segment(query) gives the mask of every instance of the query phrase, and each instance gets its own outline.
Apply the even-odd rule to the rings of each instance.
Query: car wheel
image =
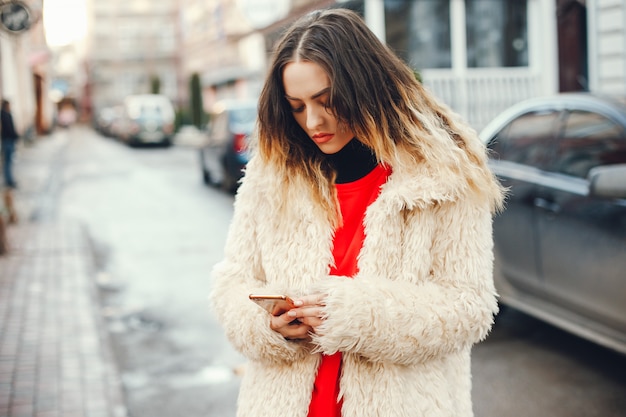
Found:
[[[199,160],[202,177],[204,184],[209,185],[211,184],[211,178],[210,174],[207,169],[204,158],[203,152],[201,149],[198,153]]]
[[[207,170],[203,168],[202,171],[202,176],[204,184],[213,186],[214,185],[215,185],[211,177],[211,174]]]

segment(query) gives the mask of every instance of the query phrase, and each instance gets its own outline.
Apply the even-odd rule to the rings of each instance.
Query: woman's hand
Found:
[[[323,312],[325,296],[324,294],[318,293],[306,296],[294,300],[296,307],[287,312],[288,317],[292,319],[296,319],[311,328],[313,332],[316,332],[318,326],[320,326],[323,322]]]
[[[270,328],[283,336],[286,340],[310,340],[309,332],[316,332],[316,328],[322,324],[323,320],[322,316],[324,304],[324,294],[311,294],[294,300],[296,307],[282,314],[271,317]]]
[[[309,334],[312,330],[311,326],[294,319],[294,317],[290,316],[288,312],[278,315],[271,315],[270,328],[282,335],[285,339],[293,341],[307,341],[311,339]]]

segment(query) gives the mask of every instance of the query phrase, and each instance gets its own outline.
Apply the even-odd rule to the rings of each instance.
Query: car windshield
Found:
[[[162,118],[161,110],[159,107],[155,106],[141,106],[140,111],[140,117],[145,118],[159,119]]]
[[[257,109],[253,107],[254,108],[247,108],[233,109],[231,112],[231,122],[235,124],[250,124],[254,123],[257,113]]]
[[[173,118],[173,113],[171,105],[167,99],[161,97],[145,96],[128,96],[125,102],[128,117],[132,119],[153,120],[168,120]]]

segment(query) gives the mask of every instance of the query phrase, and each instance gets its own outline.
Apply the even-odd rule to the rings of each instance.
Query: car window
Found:
[[[257,112],[256,108],[243,108],[235,109],[231,110],[231,114],[230,115],[232,124],[253,124],[255,121]]]
[[[251,133],[254,127],[257,115],[257,111],[256,107],[243,107],[230,110],[230,127],[231,131],[236,132],[247,134]]]
[[[586,111],[572,111],[567,117],[563,133],[558,143],[558,150],[554,170],[558,172],[582,178],[586,178],[590,169],[599,166],[626,163],[626,137],[623,127],[600,114]]]
[[[140,108],[140,117],[144,118],[161,119],[162,115],[161,114],[161,110],[158,106],[154,106],[142,105]]]
[[[547,166],[553,153],[553,141],[558,118],[561,112],[552,110],[546,111],[535,111],[523,114],[512,121],[499,132],[490,143],[489,147],[493,152],[495,159],[505,160],[535,166],[541,168]]]

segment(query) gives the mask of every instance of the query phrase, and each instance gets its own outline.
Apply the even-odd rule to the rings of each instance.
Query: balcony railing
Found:
[[[457,74],[450,70],[423,70],[421,74],[425,86],[441,100],[464,118],[473,127],[478,130],[482,129],[492,118],[508,107],[520,101],[542,94],[541,79],[540,74],[533,73],[527,68],[495,68],[493,69],[468,69],[462,74]]]

